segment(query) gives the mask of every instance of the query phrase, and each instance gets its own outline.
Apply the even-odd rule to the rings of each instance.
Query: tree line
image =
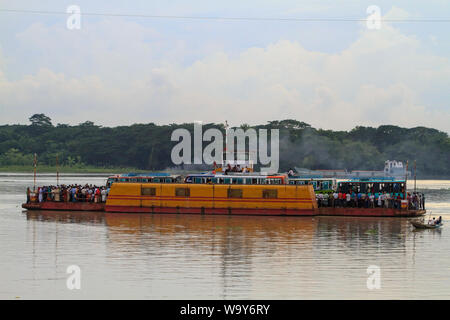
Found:
[[[30,125],[0,125],[0,166],[25,165],[33,165],[33,154],[37,153],[39,164],[56,165],[57,157],[60,165],[69,166],[87,165],[105,168],[110,167],[131,167],[144,170],[162,170],[172,167],[171,158],[171,150],[176,143],[169,140],[174,129],[183,128],[189,130],[193,136],[193,123],[161,125],[152,123],[113,127],[102,127],[89,121],[76,125],[59,124],[53,125],[50,118],[43,114],[36,114],[29,118]],[[282,120],[254,126],[242,124],[241,129],[280,129],[280,171],[286,171],[290,168],[297,167],[315,169],[382,170],[385,160],[417,161],[417,176],[450,177],[450,139],[447,133],[435,129],[423,127],[405,128],[389,125],[382,125],[377,128],[358,126],[349,131],[338,131],[317,129],[304,122],[293,120]],[[224,125],[210,123],[203,126],[204,130],[214,127],[225,131]]]

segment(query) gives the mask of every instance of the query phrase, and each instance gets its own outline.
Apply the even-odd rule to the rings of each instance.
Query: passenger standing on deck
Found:
[[[41,187],[39,187],[38,190],[38,201],[41,203],[43,200],[43,191]]]
[[[87,196],[87,201],[93,201],[93,191],[92,189],[88,189]]]
[[[72,202],[76,202],[77,198],[76,200],[76,194],[77,190],[75,186],[73,186],[71,190],[71,200]]]
[[[353,191],[352,190],[351,197],[351,204],[350,202],[351,207],[355,207],[356,205],[357,200],[357,196],[355,192]]]
[[[367,193],[361,193],[361,201],[362,207],[367,208],[368,208],[368,198],[366,194]]]
[[[103,187],[101,192],[102,202],[106,202],[106,198],[107,192],[105,188],[106,187]]]
[[[60,200],[60,191],[59,187],[55,187],[52,192],[53,196],[53,200],[57,202],[61,201]]]
[[[371,193],[369,197],[370,203],[370,207],[373,208],[375,207],[375,197],[373,193]]]
[[[327,193],[323,194],[323,199],[324,205],[328,207],[329,205],[330,207],[329,200],[329,195],[330,194]]]
[[[97,187],[95,190],[95,201],[96,203],[100,202],[101,198],[101,193],[100,188]]]
[[[339,198],[339,194],[335,191],[333,194],[333,207],[335,207],[339,204],[337,202],[339,201],[338,196]]]
[[[349,207],[351,204],[351,197],[350,193],[346,193],[346,205],[344,206]]]
[[[408,191],[407,195],[406,200],[407,198],[408,205],[408,209],[411,209],[411,201],[412,201],[410,193]]]
[[[385,208],[389,208],[390,206],[391,198],[390,193],[386,193],[386,191],[384,195],[385,201]]]
[[[398,194],[396,198],[396,207],[397,209],[401,209],[401,202],[402,198],[400,194]]]

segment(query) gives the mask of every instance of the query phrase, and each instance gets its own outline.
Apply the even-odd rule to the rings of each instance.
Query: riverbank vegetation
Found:
[[[181,124],[157,125],[153,123],[114,127],[103,127],[88,121],[75,126],[64,124],[53,125],[50,118],[42,114],[37,114],[30,117],[30,125],[0,125],[0,171],[16,171],[21,168],[28,172],[32,170],[33,154],[37,154],[39,168],[48,168],[49,172],[54,172],[57,159],[62,172],[116,172],[137,171],[162,170],[173,167],[170,156],[172,148],[177,142],[170,141],[171,134],[175,129],[182,128],[188,129],[193,137],[193,124]],[[271,121],[266,124],[254,126],[242,124],[243,129],[249,128],[280,129],[280,170],[284,171],[294,167],[317,169],[382,170],[385,160],[409,160],[410,164],[417,159],[417,172],[419,177],[450,177],[450,139],[447,133],[435,129],[422,127],[408,128],[386,125],[376,128],[359,126],[349,131],[336,131],[312,128],[309,124],[294,120]],[[203,125],[204,130],[213,127],[224,130],[223,124],[210,124]]]

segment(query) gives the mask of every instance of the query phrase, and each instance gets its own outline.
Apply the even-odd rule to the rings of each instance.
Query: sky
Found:
[[[227,120],[232,125],[265,123],[272,120],[295,119],[323,129],[348,130],[358,126],[376,126],[389,124],[407,127],[428,126],[450,133],[450,2],[433,0],[427,1],[272,1],[266,0],[254,1],[117,1],[64,1],[0,0],[0,124],[28,123],[28,118],[35,113],[45,113],[56,123],[76,124],[91,120],[99,125],[112,126],[154,122],[158,124],[183,123],[197,121],[221,123]],[[66,8],[76,4],[81,10],[81,29],[68,30]],[[371,5],[379,6],[382,18],[381,29],[369,29],[365,20],[369,15],[366,9]],[[171,18],[154,16],[248,18],[243,20]],[[57,14],[5,12],[1,9],[61,12]],[[271,20],[255,20],[255,18],[300,19],[311,18],[319,21]],[[360,21],[331,21],[327,18],[347,19]],[[447,19],[444,23],[428,20]],[[82,15],[96,12],[103,15]]]

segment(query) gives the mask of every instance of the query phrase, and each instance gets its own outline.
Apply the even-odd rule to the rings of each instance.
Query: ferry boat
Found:
[[[21,206],[30,210],[89,210],[90,206],[94,210],[118,213],[168,213],[191,214],[253,215],[308,216],[367,216],[390,217],[414,217],[424,215],[427,211],[417,208],[411,208],[407,205],[406,192],[406,181],[401,179],[381,180],[358,179],[336,182],[332,179],[313,180],[316,184],[304,179],[286,174],[256,174],[252,170],[232,171],[215,166],[214,171],[187,175],[183,180],[181,176],[166,174],[129,174],[109,177],[106,184],[109,190],[106,203],[53,202],[55,201],[40,202],[32,201]],[[329,200],[330,205],[319,207],[316,192],[325,191],[328,198],[338,192],[366,193],[366,195],[379,193],[383,190],[392,191],[394,197],[401,197],[401,205],[393,207],[374,207],[339,205]]]

